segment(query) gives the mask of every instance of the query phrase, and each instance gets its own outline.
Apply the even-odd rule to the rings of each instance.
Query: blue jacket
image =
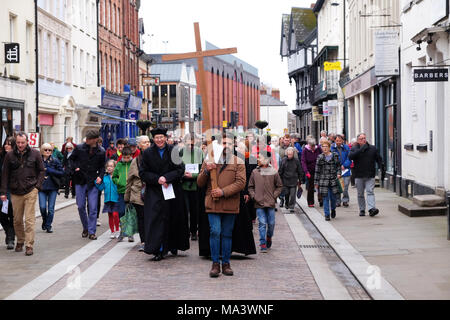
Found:
[[[117,186],[113,183],[112,178],[109,174],[105,174],[103,180],[101,184],[96,184],[97,189],[101,191],[104,190],[104,201],[105,203],[110,202],[118,202],[119,200],[119,195],[117,190]]]
[[[60,179],[64,176],[64,171],[61,163],[58,159],[53,157],[54,156],[50,156],[45,162],[43,159],[44,168],[46,169],[45,174],[45,179],[43,183],[42,190],[43,191],[51,191],[58,190],[60,186],[56,185],[51,177],[52,176],[53,176]]]
[[[337,147],[335,143],[334,143],[331,148],[331,152],[338,154],[341,165],[346,169],[349,169],[346,173],[341,176],[346,177],[351,176],[351,172],[350,167],[352,162],[349,158],[350,149],[347,144],[343,144],[341,147],[341,152],[339,152]],[[342,172],[344,171],[343,169]]]
[[[301,159],[302,152],[302,148],[299,142],[296,142],[294,145],[298,152],[299,159]]]

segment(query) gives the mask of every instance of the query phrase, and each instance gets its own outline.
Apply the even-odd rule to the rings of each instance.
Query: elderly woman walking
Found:
[[[329,141],[323,140],[321,145],[323,153],[319,155],[316,166],[314,184],[323,198],[325,218],[326,221],[330,221],[330,204],[331,206],[331,218],[336,218],[336,196],[339,192],[337,181],[341,176],[341,167],[338,154],[331,152],[331,144]]]
[[[126,191],[124,197],[125,202],[128,203],[128,202],[132,203],[136,210],[138,219],[138,229],[141,242],[138,251],[143,252],[144,251],[145,233],[144,216],[144,212],[143,189],[145,188],[145,184],[143,184],[139,175],[139,170],[141,166],[143,153],[150,145],[150,141],[148,136],[141,136],[136,139],[140,153],[136,158],[132,160],[128,174],[126,187]]]
[[[308,207],[314,207],[314,177],[316,168],[317,158],[322,152],[321,148],[316,144],[316,140],[313,138],[307,139],[307,144],[302,152],[301,158],[301,162],[303,170],[306,176],[307,188],[308,193],[307,197]],[[319,203],[322,200],[319,194]]]
[[[45,170],[45,179],[43,183],[42,190],[38,192],[40,210],[43,221],[42,226],[42,230],[46,230],[47,233],[53,233],[52,224],[54,215],[54,211],[56,199],[64,173],[62,165],[60,161],[52,156],[53,149],[51,145],[46,143],[41,146],[41,152]]]

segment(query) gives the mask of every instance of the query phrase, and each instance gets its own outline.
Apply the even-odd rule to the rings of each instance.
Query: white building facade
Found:
[[[0,18],[3,22],[3,26],[0,30],[0,39],[1,43],[0,56],[0,136],[2,145],[7,136],[12,135],[18,131],[34,132],[36,127],[36,104],[35,100],[36,94],[36,78],[35,39],[35,10],[34,1],[30,0],[16,1],[8,1],[2,0],[0,8]],[[12,50],[8,52],[5,57],[5,47],[14,43],[18,44],[19,51]],[[6,63],[7,57],[9,61],[19,61],[19,63]]]
[[[401,46],[402,98],[402,175],[403,181],[402,185],[403,193],[409,197],[418,194],[439,193],[450,190],[450,145],[448,141],[450,134],[450,85],[448,81],[448,72],[450,63],[450,50],[449,33],[450,29],[448,0],[425,0],[423,1],[402,1],[402,8],[401,21],[403,25],[403,34]]]

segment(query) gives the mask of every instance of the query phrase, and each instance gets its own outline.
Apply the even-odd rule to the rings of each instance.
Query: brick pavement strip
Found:
[[[246,256],[233,254],[231,262],[235,275],[231,277],[221,276],[215,280],[208,277],[211,264],[209,259],[199,257],[197,241],[191,242],[191,249],[174,257],[170,255],[160,262],[148,261],[152,257],[140,252],[135,247],[81,298],[85,300],[124,300],[177,300],[181,299],[190,300],[196,299],[207,300],[258,300],[319,300],[323,298],[303,256],[299,249],[283,214],[277,212],[273,246],[268,253]],[[257,223],[253,227],[255,242],[259,240]]]

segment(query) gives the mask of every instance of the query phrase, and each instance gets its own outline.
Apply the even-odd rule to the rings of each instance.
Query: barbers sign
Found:
[[[440,68],[438,69],[418,69],[414,70],[414,82],[447,82],[448,80],[448,75],[449,71],[448,68]]]
[[[20,47],[19,43],[5,43],[5,64],[16,63],[20,63]]]

